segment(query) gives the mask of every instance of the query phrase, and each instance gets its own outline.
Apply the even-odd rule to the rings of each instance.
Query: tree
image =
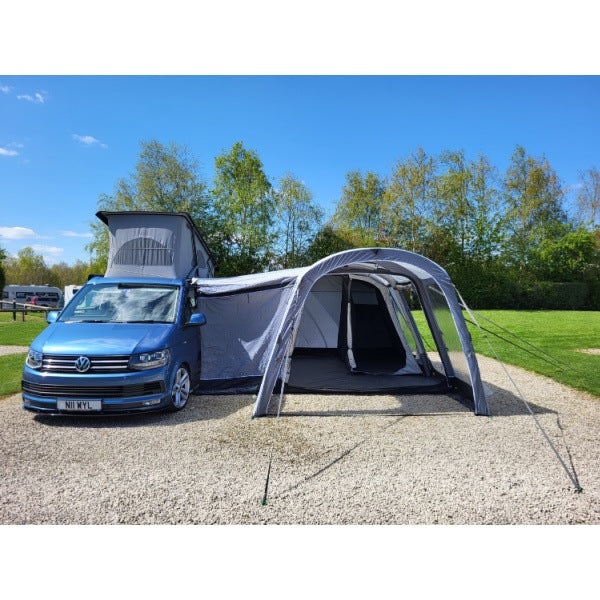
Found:
[[[594,167],[582,172],[579,177],[581,186],[578,191],[577,198],[577,203],[580,213],[580,219],[587,225],[594,229],[600,229],[600,171]]]
[[[435,223],[443,228],[451,240],[446,243],[446,258],[449,259],[448,252],[453,252],[452,260],[462,264],[466,261],[488,261],[498,256],[501,245],[504,222],[502,215],[501,196],[496,184],[496,174],[487,157],[480,155],[476,160],[467,162],[463,150],[442,152],[440,163],[448,168],[438,177],[438,201],[434,209]]]
[[[488,262],[497,258],[500,252],[505,224],[501,193],[497,185],[498,176],[495,168],[491,164],[486,156],[480,155],[475,161],[471,161],[469,168],[471,175],[470,198],[472,220],[471,227],[471,241],[469,251],[470,257],[479,262]]]
[[[318,230],[323,219],[323,211],[313,203],[313,196],[310,190],[299,180],[293,175],[288,173],[281,178],[275,193],[280,230],[280,246],[278,262],[283,268],[291,268],[301,266],[306,262],[306,252],[310,243]]]
[[[592,277],[598,278],[600,271],[600,264],[595,239],[593,233],[583,229],[569,232],[557,239],[550,238],[543,240],[536,249],[537,269],[541,278],[556,281],[577,281]]]
[[[509,261],[522,270],[526,268],[540,242],[548,237],[559,237],[564,234],[567,220],[562,205],[564,193],[557,175],[545,157],[538,159],[527,155],[523,146],[517,146],[507,170],[504,182],[504,192],[507,208],[508,236],[504,251]]]
[[[384,204],[381,216],[383,239],[389,246],[398,246],[419,253],[424,253],[426,249],[426,242],[432,232],[434,223],[432,214],[436,196],[436,174],[437,164],[433,157],[428,156],[420,146],[405,161],[396,163],[392,171],[389,184],[384,193]]]
[[[359,169],[346,173],[346,181],[342,191],[342,196],[339,200],[332,220],[338,228],[351,232],[353,238],[358,246],[379,246],[381,241],[382,212],[385,189],[385,183],[376,173],[368,172],[363,176]]]
[[[42,255],[37,253],[30,247],[26,247],[19,250],[16,257],[9,257],[5,263],[5,269],[6,283],[10,284],[25,285],[49,285],[56,286],[60,283],[51,271],[47,266]]]
[[[474,214],[473,208],[470,202],[470,195],[472,175],[464,155],[464,151],[444,151],[440,158],[440,163],[448,168],[437,180],[438,200],[435,204],[433,210],[435,224],[444,227],[457,246],[461,259],[467,255],[472,239],[473,234],[472,225]]]
[[[78,259],[72,266],[64,262],[60,262],[55,264],[50,267],[50,271],[57,282],[58,287],[63,288],[67,285],[83,285],[87,280],[88,276],[92,273],[99,274],[98,271],[93,271],[90,265]]]
[[[215,158],[215,168],[213,192],[218,225],[218,235],[214,239],[213,251],[217,256],[220,275],[234,275],[259,272],[267,268],[273,256],[273,247],[275,239],[273,228],[276,211],[276,206],[272,187],[264,171],[263,165],[255,151],[245,149],[242,142],[236,142],[229,152],[224,152]]]
[[[164,145],[155,140],[140,143],[141,149],[134,173],[117,181],[112,195],[102,194],[98,201],[98,210],[142,210],[164,212],[188,212],[200,231],[208,242],[215,229],[215,221],[207,188],[201,177],[197,160],[193,158],[185,147],[174,143]],[[92,259],[103,273],[106,268],[109,248],[108,228],[99,222],[91,225],[94,240],[85,248],[92,254]]]
[[[306,253],[307,263],[310,264],[330,255],[335,253],[354,248],[356,247],[352,241],[346,236],[344,231],[338,230],[330,223],[327,223],[315,236],[308,248]]]

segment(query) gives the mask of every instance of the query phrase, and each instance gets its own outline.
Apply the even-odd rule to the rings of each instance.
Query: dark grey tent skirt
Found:
[[[286,389],[291,392],[298,391],[307,391],[355,393],[379,393],[383,392],[406,393],[423,393],[448,392],[448,386],[444,377],[440,376],[376,374],[368,373],[351,373],[347,366],[339,356],[329,352],[293,355],[290,376]]]

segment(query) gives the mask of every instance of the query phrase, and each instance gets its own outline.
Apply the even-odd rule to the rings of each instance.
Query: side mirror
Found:
[[[60,314],[60,311],[51,311],[47,313],[46,320],[48,324],[54,323],[58,318]]]
[[[200,326],[205,325],[207,321],[204,313],[193,313],[190,318],[190,319],[186,325],[191,326]]]

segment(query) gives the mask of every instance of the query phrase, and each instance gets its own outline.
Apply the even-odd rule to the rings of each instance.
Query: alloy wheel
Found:
[[[187,403],[190,393],[191,386],[189,373],[185,366],[180,366],[175,375],[175,379],[171,393],[171,400],[173,407],[177,410],[182,409]]]

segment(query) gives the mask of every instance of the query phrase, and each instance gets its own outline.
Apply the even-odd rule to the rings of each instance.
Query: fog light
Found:
[[[162,401],[159,399],[154,399],[156,400],[144,401],[142,404],[146,406],[149,406],[158,404]]]

